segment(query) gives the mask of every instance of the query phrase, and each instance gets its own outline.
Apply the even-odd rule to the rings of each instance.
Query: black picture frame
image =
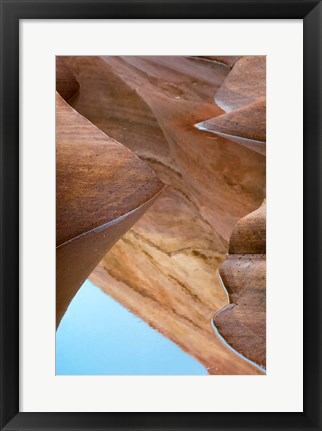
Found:
[[[151,1],[41,0],[0,0],[1,10],[1,188],[1,343],[1,410],[0,425],[2,430],[164,430],[321,430],[321,411],[322,407],[321,390],[322,377],[321,356],[321,244],[321,87],[321,40],[321,2],[308,0],[278,1],[244,0],[199,1],[195,0]],[[299,413],[19,413],[19,406],[19,19],[93,19],[118,18],[237,19],[303,19],[304,25],[304,413]]]

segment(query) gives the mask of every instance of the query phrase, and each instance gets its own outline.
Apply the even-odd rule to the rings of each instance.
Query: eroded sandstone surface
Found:
[[[261,153],[221,135],[196,129],[195,124],[226,114],[213,100],[224,100],[226,108],[231,105],[231,113],[258,101],[264,90],[251,88],[250,77],[253,76],[253,85],[263,81],[263,58],[259,58],[246,75],[240,71],[251,62],[248,58],[233,58],[224,62],[216,58],[170,57],[64,57],[64,64],[80,85],[80,90],[68,101],[74,108],[107,135],[127,147],[149,166],[166,186],[150,208],[104,257],[91,275],[91,279],[105,291],[205,365],[211,374],[254,374],[262,372],[235,354],[216,336],[211,325],[212,317],[227,304],[227,296],[217,275],[218,268],[225,259],[231,234],[238,220],[257,209],[265,196],[265,157]],[[245,138],[249,128],[249,121],[240,132],[240,137]],[[238,99],[236,103],[236,84],[239,80]]]
[[[110,248],[140,217],[163,188],[163,184],[155,175],[150,168],[125,147],[107,136],[73,109],[56,92],[56,320],[58,325],[69,304],[81,285]]]

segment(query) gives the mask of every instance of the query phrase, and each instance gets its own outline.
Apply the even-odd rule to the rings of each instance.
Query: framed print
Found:
[[[319,1],[269,2],[111,2],[65,1],[18,2],[2,0],[1,141],[1,293],[1,429],[251,429],[321,429],[320,209],[321,65],[321,5]]]

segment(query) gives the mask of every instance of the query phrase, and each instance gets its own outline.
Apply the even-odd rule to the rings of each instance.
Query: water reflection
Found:
[[[56,375],[207,375],[206,369],[198,362],[172,342],[153,329],[87,280],[76,295],[69,307],[58,329],[56,337]]]

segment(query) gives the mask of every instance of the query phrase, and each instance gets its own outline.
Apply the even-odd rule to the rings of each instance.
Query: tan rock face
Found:
[[[104,255],[112,246],[144,212],[163,187],[162,183],[145,164],[126,148],[110,138],[70,107],[57,93],[56,98],[56,252],[56,292],[56,301],[57,323],[59,322],[76,292]]]
[[[265,195],[265,157],[222,137],[198,130],[193,126],[198,122],[224,113],[213,101],[213,94],[223,83],[230,69],[216,62],[180,57],[66,57],[65,62],[80,84],[81,90],[71,102],[74,108],[107,134],[126,146],[148,164],[167,187],[144,215],[115,245],[91,274],[91,279],[105,291],[204,364],[211,374],[246,374],[261,373],[258,369],[238,357],[217,338],[211,326],[211,319],[228,301],[216,273],[228,250],[228,242],[233,228],[238,220],[259,206]]]

